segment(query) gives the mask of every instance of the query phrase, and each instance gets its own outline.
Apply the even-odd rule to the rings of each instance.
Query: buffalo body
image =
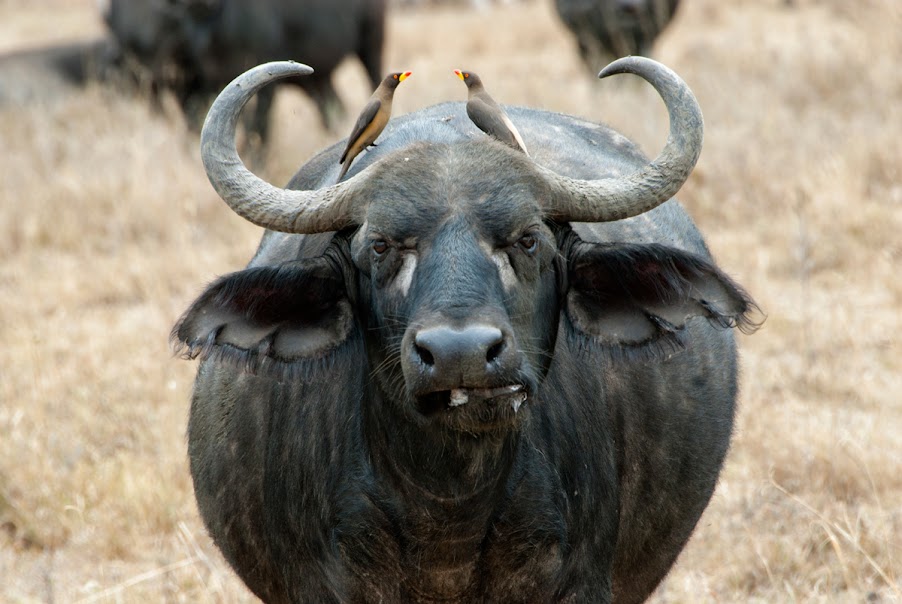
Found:
[[[580,181],[620,182],[649,165],[635,145],[609,128],[573,117],[526,108],[506,109],[532,151],[531,158],[483,135],[468,119],[463,102],[435,106],[392,120],[376,148],[361,155],[346,182],[333,187],[343,142],[320,153],[301,168],[287,189],[311,191],[340,206],[341,217],[326,219],[313,201],[302,213],[289,203],[284,228],[334,231],[303,235],[267,231],[249,267],[213,283],[184,315],[172,334],[190,357],[201,357],[189,422],[189,455],[199,509],[211,534],[235,570],[257,595],[271,602],[512,602],[623,603],[644,601],[671,567],[712,495],[730,441],[737,389],[737,356],[731,326],[748,327],[753,301],[716,267],[696,226],[674,198],[636,216],[602,223],[569,222],[546,204],[562,195],[550,173]],[[260,192],[211,175],[221,193],[234,186],[255,201]],[[268,225],[270,208],[235,209],[255,222]],[[586,216],[582,205],[569,214]]]

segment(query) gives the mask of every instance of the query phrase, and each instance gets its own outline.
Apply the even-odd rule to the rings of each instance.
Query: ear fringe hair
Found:
[[[688,347],[685,326],[677,326],[656,315],[646,313],[646,319],[656,327],[657,333],[644,341],[627,344],[605,341],[586,333],[573,324],[568,316],[568,343],[580,353],[593,354],[601,354],[614,363],[648,362],[663,359],[679,353]],[[747,335],[754,333],[766,321],[766,316],[742,288],[733,284],[742,299],[742,310],[737,314],[722,314],[705,300],[697,300],[706,312],[705,318],[715,327],[721,329],[735,328]]]
[[[743,287],[737,283],[721,270],[714,263],[690,253],[679,250],[679,263],[669,256],[674,250],[662,244],[589,244],[580,240],[577,245],[586,246],[590,255],[595,250],[604,250],[614,268],[613,274],[627,274],[637,259],[648,257],[656,258],[668,269],[657,274],[664,280],[659,284],[653,282],[658,297],[664,302],[690,299],[692,290],[691,279],[712,276],[719,280],[739,298],[741,310],[736,314],[725,315],[705,300],[695,299],[705,309],[707,318],[714,325],[721,328],[736,328],[746,335],[750,335],[760,328],[766,319],[766,315]]]
[[[660,323],[668,323],[662,319],[656,317],[660,322],[654,320],[649,315],[649,319],[659,326],[659,332],[653,337],[641,342],[627,344],[605,341],[584,332],[567,319],[568,323],[567,336],[569,345],[579,353],[587,355],[602,355],[613,364],[626,363],[644,363],[664,359],[686,350],[687,346],[685,329],[675,327],[671,325],[672,329],[661,331]]]
[[[708,273],[723,281],[727,288],[732,290],[740,301],[740,309],[738,313],[725,314],[719,311],[706,300],[702,299],[695,300],[706,310],[706,317],[713,326],[723,329],[735,328],[746,335],[751,335],[761,327],[766,319],[766,315],[744,288],[716,266],[690,256],[682,261],[686,264],[692,277],[701,277]]]
[[[756,332],[766,320],[767,316],[758,305],[742,287],[722,273],[721,278],[725,280],[735,291],[741,300],[741,307],[740,312],[733,314],[724,314],[720,312],[706,300],[702,299],[696,301],[706,310],[706,317],[712,325],[722,329],[737,329],[745,335],[750,335]]]
[[[324,350],[316,356],[308,357],[300,357],[291,360],[278,358],[270,355],[270,339],[263,340],[259,346],[251,350],[239,348],[230,344],[215,343],[220,329],[211,331],[208,337],[202,342],[185,343],[181,341],[173,334],[170,340],[175,355],[183,359],[190,360],[198,359],[203,363],[208,361],[228,367],[236,371],[267,378],[282,382],[301,382],[308,383],[319,377],[332,374],[341,366],[340,359],[345,358],[349,349],[361,340],[358,328],[354,327],[348,335],[338,346]]]

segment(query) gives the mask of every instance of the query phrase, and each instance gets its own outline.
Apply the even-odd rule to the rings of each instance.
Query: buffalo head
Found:
[[[742,291],[710,263],[688,253],[658,245],[594,244],[581,241],[567,225],[570,221],[605,222],[642,214],[670,198],[686,179],[701,149],[702,117],[692,93],[672,71],[648,59],[630,58],[613,63],[599,75],[634,72],[652,83],[666,101],[671,119],[670,137],[659,157],[631,176],[593,180],[566,178],[489,138],[446,144],[419,142],[408,145],[337,185],[312,191],[282,189],[264,182],[246,169],[234,149],[235,126],[240,108],[259,88],[276,79],[309,73],[310,69],[297,63],[270,63],[251,70],[228,86],[211,109],[202,134],[202,156],[211,182],[225,201],[242,217],[269,229],[294,233],[337,232],[324,256],[242,271],[217,282],[185,314],[174,334],[191,356],[212,354],[239,360],[254,371],[272,370],[287,375],[325,360],[359,328],[364,332],[371,371],[381,397],[415,426],[478,433],[513,426],[548,371],[563,309],[579,338],[620,349],[675,343],[685,319],[699,314],[723,325],[740,322],[751,304]]]

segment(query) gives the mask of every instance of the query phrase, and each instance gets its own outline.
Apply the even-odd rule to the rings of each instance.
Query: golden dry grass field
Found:
[[[721,266],[754,294],[769,318],[758,334],[739,337],[743,355],[741,406],[735,440],[717,491],[684,554],[652,600],[656,602],[902,602],[902,140],[902,4],[895,0],[799,0],[790,8],[781,0],[689,0],[657,47],[657,57],[678,71],[695,90],[706,116],[706,143],[698,167],[679,196],[702,227]],[[186,459],[185,431],[194,364],[174,358],[168,344],[169,329],[189,302],[215,276],[244,266],[262,233],[230,212],[210,188],[200,164],[196,141],[175,111],[154,114],[145,102],[93,87],[67,97],[0,110],[0,602],[246,602],[254,599],[228,569],[206,535],[195,508]],[[584,68],[548,0],[478,9],[460,8],[396,10],[390,15],[386,67],[414,70],[396,96],[395,114],[466,95],[452,68],[476,69],[500,102],[548,108],[610,123],[655,154],[666,138],[667,116],[651,88],[627,80],[597,82]],[[102,31],[92,0],[1,0],[0,51],[88,37]],[[311,103],[299,94],[282,93],[277,102],[277,133],[264,175],[280,185],[307,157],[342,136],[321,130]],[[361,66],[349,60],[338,72],[339,91],[354,114],[369,94]]]

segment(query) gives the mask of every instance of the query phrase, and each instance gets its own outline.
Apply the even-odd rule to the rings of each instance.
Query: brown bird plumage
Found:
[[[390,73],[382,81],[373,93],[360,114],[349,137],[347,145],[339,160],[342,165],[337,182],[343,178],[356,156],[367,147],[375,144],[375,140],[381,133],[389,121],[394,91],[400,83],[410,76],[412,71]]]
[[[501,107],[487,92],[479,76],[473,72],[454,70],[454,73],[468,86],[468,100],[466,106],[467,113],[472,122],[481,130],[492,137],[521,151],[528,155],[528,152],[521,136],[515,126]]]

